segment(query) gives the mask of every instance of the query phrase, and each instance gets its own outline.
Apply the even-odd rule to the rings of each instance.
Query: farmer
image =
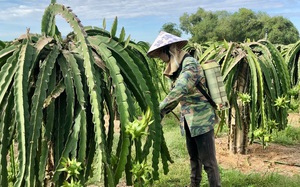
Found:
[[[207,100],[195,86],[196,81],[200,81],[205,85],[205,78],[199,63],[196,59],[190,56],[187,52],[181,49],[187,44],[187,40],[181,38],[163,31],[161,31],[147,53],[148,56],[152,58],[159,58],[166,63],[166,68],[164,72],[164,75],[171,79],[173,83],[170,91],[163,101],[160,104],[161,117],[170,112],[180,103],[181,107],[181,127],[182,135],[186,135],[186,144],[190,159],[190,187],[199,187],[202,177],[202,165],[207,174],[210,186],[213,187],[221,186],[219,171],[216,157],[214,137],[214,126],[217,121],[217,117],[213,108]]]

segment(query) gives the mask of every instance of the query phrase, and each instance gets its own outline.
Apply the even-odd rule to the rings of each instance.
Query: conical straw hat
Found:
[[[158,57],[160,52],[160,50],[161,48],[170,44],[177,43],[178,48],[183,48],[188,42],[188,41],[177,36],[171,34],[164,31],[161,31],[158,36],[153,43],[147,53],[148,56],[152,58],[154,57]]]

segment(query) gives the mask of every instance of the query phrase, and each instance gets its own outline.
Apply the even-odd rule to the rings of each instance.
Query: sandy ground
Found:
[[[216,149],[218,162],[221,167],[225,169],[236,169],[244,173],[258,173],[265,174],[274,172],[285,175],[290,176],[295,175],[300,175],[300,145],[292,146],[284,146],[276,144],[269,144],[265,149],[259,144],[253,144],[248,146],[248,155],[233,154],[228,151],[227,144],[227,137],[223,137],[221,138],[216,138]],[[299,114],[289,114],[289,124],[296,126],[300,126],[299,120],[300,116]]]

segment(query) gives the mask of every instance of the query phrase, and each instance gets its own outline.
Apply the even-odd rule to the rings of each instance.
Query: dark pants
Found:
[[[210,187],[220,187],[221,185],[219,171],[216,156],[214,137],[214,130],[212,130],[204,134],[195,137],[191,137],[189,129],[185,121],[186,142],[187,148],[190,158],[191,175],[190,176],[191,182],[191,186],[194,187],[199,187],[202,177],[202,165],[204,165],[204,170],[205,170],[207,174]]]

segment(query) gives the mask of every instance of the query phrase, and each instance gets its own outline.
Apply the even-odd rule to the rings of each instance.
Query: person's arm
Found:
[[[190,61],[192,62],[187,62],[185,66],[183,67],[181,72],[178,77],[173,88],[166,97],[160,104],[160,106],[161,114],[164,115],[172,111],[178,104],[182,99],[183,96],[188,94],[191,88],[195,87],[195,80],[196,82],[198,72],[197,65],[198,62]]]

